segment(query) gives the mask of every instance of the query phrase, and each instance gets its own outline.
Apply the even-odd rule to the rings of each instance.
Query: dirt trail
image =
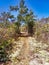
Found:
[[[45,47],[45,44],[43,45],[43,43],[39,42],[36,41],[35,38],[32,37],[24,37],[21,39],[24,43],[23,43],[23,46],[21,52],[23,57],[24,57],[24,60],[22,59],[22,64],[20,63],[20,65],[49,65],[49,62],[47,62],[45,61],[45,58],[42,57],[42,55],[45,57],[45,54],[47,54],[47,57],[49,55],[47,51],[43,49],[47,47]],[[35,53],[35,58],[34,59],[32,59],[29,61],[28,55],[29,55],[30,48],[33,51],[33,50],[36,51],[36,48],[38,48],[37,50],[38,53]],[[32,54],[32,56],[30,56],[31,57],[34,55]],[[42,52],[40,53],[41,50]],[[41,48],[43,48],[42,50]],[[44,56],[43,53],[44,53]],[[41,56],[40,56],[41,53]],[[40,47],[40,48],[39,48]],[[39,50],[40,49],[40,50]],[[45,52],[46,52],[46,53]],[[47,59],[48,59],[48,58]]]
[[[22,60],[21,60],[23,63],[23,65],[29,65],[29,57],[28,59],[29,49],[28,38],[29,37],[24,37],[26,38],[21,38],[21,39],[23,42],[23,46],[21,52],[21,58],[23,56]]]
[[[18,58],[19,58],[20,62],[18,62],[18,64],[15,65],[49,65],[49,62],[46,61],[46,60],[49,60],[48,56],[49,57],[49,52],[47,52],[46,50],[43,49],[47,48],[47,45],[43,44],[42,42],[38,42],[35,40],[35,38],[32,37],[20,37],[20,40],[16,44],[18,44],[19,48],[20,51],[17,52],[17,49],[13,55],[17,57],[18,56]],[[33,54],[32,52],[34,52]],[[30,54],[32,54],[30,55]],[[16,52],[17,52],[17,53]],[[17,54],[18,53],[18,54]],[[13,56],[12,57],[13,57]],[[13,64],[14,65],[14,64]]]

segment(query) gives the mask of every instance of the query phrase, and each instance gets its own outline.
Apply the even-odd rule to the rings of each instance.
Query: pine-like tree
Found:
[[[20,32],[20,27],[22,23],[23,23],[27,24],[28,28],[28,33],[31,34],[33,33],[34,19],[34,16],[32,11],[30,10],[29,12],[29,10],[25,5],[25,4],[24,0],[20,0],[20,3],[18,7],[18,5],[16,6],[10,6],[10,10],[12,11],[16,10],[14,11],[18,11],[17,20],[16,24],[18,29],[19,30],[17,30],[19,34]]]
[[[10,19],[14,18],[13,14],[12,16],[10,12],[2,12],[1,15],[2,20],[4,24],[4,27],[7,27],[9,24],[9,19]]]

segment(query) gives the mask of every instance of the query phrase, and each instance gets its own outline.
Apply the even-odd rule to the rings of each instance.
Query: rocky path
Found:
[[[17,55],[20,60],[20,62],[16,65],[49,65],[49,53],[46,49],[49,45],[46,44],[41,42],[38,42],[34,39],[36,38],[30,37],[22,37],[21,36],[20,41],[14,43],[18,44],[19,49],[16,51],[14,53],[12,57],[17,57]],[[12,64],[15,65],[17,64]]]

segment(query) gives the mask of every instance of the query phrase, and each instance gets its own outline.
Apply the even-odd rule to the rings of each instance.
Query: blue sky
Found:
[[[34,14],[38,17],[36,18],[48,17],[49,15],[49,0],[25,0],[25,3],[28,8],[33,10]],[[0,0],[0,12],[1,12],[9,10],[9,6],[12,5],[16,5],[21,1],[19,0]],[[14,14],[15,14],[15,13],[14,12]]]

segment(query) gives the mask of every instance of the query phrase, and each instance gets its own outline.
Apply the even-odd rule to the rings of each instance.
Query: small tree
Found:
[[[20,0],[20,2],[19,6],[10,6],[10,10],[12,11],[16,11],[17,12],[18,10],[18,14],[16,20],[17,18],[16,23],[16,27],[18,28],[16,28],[18,33],[20,33],[20,27],[21,25],[24,21],[24,16],[27,14],[28,8],[26,8],[26,6],[24,4],[24,0]]]
[[[32,11],[30,10],[29,12],[29,10],[25,5],[25,4],[24,0],[20,0],[20,2],[19,6],[10,6],[10,10],[13,11],[13,10],[18,11],[18,14],[16,20],[17,18],[17,20],[16,24],[18,29],[18,33],[20,33],[20,27],[23,23],[26,24],[27,24],[28,28],[28,33],[31,34],[33,33],[34,19],[34,16]]]
[[[10,19],[14,18],[13,14],[12,16],[10,12],[2,12],[1,15],[2,20],[4,23],[4,27],[8,27],[9,25],[9,19]]]
[[[33,28],[35,23],[34,22],[35,18],[34,20],[34,15],[32,11],[30,10],[26,15],[24,18],[25,21],[27,25],[28,29],[28,34],[33,35],[31,34],[35,31],[34,30]]]

